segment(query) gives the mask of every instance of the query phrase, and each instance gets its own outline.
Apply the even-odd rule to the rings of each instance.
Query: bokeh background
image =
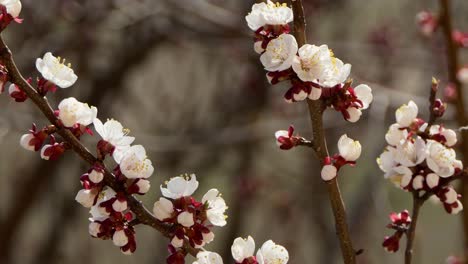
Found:
[[[184,173],[196,173],[201,184],[196,196],[201,197],[211,187],[221,189],[228,204],[228,226],[215,230],[216,240],[206,248],[220,253],[230,263],[230,245],[235,237],[253,235],[259,247],[267,238],[286,246],[291,256],[290,263],[340,263],[341,258],[325,186],[320,180],[319,165],[308,148],[282,152],[275,145],[273,132],[293,124],[301,135],[310,136],[311,132],[305,103],[286,104],[281,97],[288,87],[281,85],[272,87],[267,83],[244,18],[254,1],[238,0],[51,0],[45,1],[23,0],[23,25],[11,25],[3,35],[25,76],[37,76],[34,66],[35,59],[48,51],[68,59],[80,78],[74,87],[48,96],[53,105],[66,97],[73,96],[98,107],[100,119],[113,118],[120,120],[146,148],[157,172],[151,179],[152,189],[142,200],[149,209],[160,194],[158,186],[171,177]],[[402,253],[388,254],[380,246],[384,236],[392,232],[385,229],[389,212],[411,208],[411,197],[384,179],[374,160],[383,151],[385,130],[393,121],[394,109],[411,99],[419,103],[423,117],[427,112],[427,99],[432,75],[446,83],[446,65],[441,35],[428,39],[420,34],[415,23],[415,14],[424,9],[437,11],[437,1],[373,0],[305,0],[309,41],[316,44],[328,44],[338,57],[352,64],[355,83],[367,83],[373,88],[374,102],[358,124],[349,124],[333,111],[325,115],[326,134],[331,151],[336,151],[337,138],[344,133],[361,141],[364,150],[357,167],[344,169],[340,179],[355,248],[365,250],[358,263],[402,263]],[[132,257],[123,256],[111,242],[91,238],[88,234],[88,211],[73,200],[80,187],[79,177],[89,167],[71,152],[56,162],[42,161],[38,154],[23,150],[17,143],[33,122],[45,126],[45,120],[30,103],[17,104],[4,94],[0,99],[0,263],[165,263],[167,240],[150,228],[142,226],[137,228],[138,250]],[[423,208],[417,232],[415,263],[443,263],[448,255],[461,255],[463,242],[460,216],[447,215],[440,204],[428,203]],[[466,28],[467,0],[452,0],[458,25]],[[448,126],[455,127],[450,109],[445,118]],[[92,150],[96,140],[88,136],[86,144]]]

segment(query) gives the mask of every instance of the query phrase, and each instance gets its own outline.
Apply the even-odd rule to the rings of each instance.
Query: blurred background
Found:
[[[156,168],[150,192],[141,198],[149,209],[160,194],[158,186],[171,177],[184,173],[196,173],[201,185],[195,196],[200,197],[213,186],[221,190],[229,206],[227,227],[215,229],[216,240],[206,248],[218,252],[231,264],[230,247],[234,237],[252,235],[259,246],[269,238],[288,248],[291,258],[290,263],[340,263],[341,258],[325,186],[320,180],[319,165],[308,148],[282,152],[275,145],[274,132],[293,124],[301,135],[308,137],[311,133],[306,104],[286,104],[281,97],[288,87],[281,85],[272,87],[265,81],[265,74],[253,49],[252,35],[243,19],[255,1],[239,0],[52,0],[44,1],[22,0],[24,24],[10,26],[4,36],[25,76],[36,76],[35,59],[50,51],[69,60],[80,79],[74,87],[48,96],[53,105],[68,96],[98,106],[100,119],[115,118],[129,128],[137,143],[145,146]],[[344,169],[340,179],[355,248],[364,250],[358,263],[402,263],[402,252],[388,255],[381,246],[384,236],[392,233],[385,229],[390,212],[411,209],[411,197],[385,180],[374,159],[383,151],[385,130],[394,120],[394,109],[411,99],[419,104],[423,116],[427,116],[427,101],[432,75],[446,83],[446,65],[441,35],[428,39],[419,34],[414,16],[423,9],[438,11],[437,1],[325,0],[305,0],[309,42],[316,44],[328,44],[337,56],[353,65],[352,75],[356,84],[367,83],[373,88],[374,102],[358,124],[349,124],[336,112],[330,111],[325,115],[326,133],[331,152],[335,152],[337,138],[344,133],[362,142],[363,152],[357,167]],[[17,142],[32,124],[46,125],[45,120],[30,102],[18,104],[4,94],[0,99],[0,232],[0,263],[165,263],[167,239],[146,226],[137,227],[137,252],[131,257],[122,255],[112,242],[91,238],[88,234],[88,211],[73,200],[80,187],[79,178],[89,167],[71,152],[55,163],[40,160],[38,153],[24,151]],[[461,217],[447,215],[441,205],[427,203],[423,208],[417,232],[415,263],[443,263],[448,255],[460,255],[462,251]],[[466,24],[468,1],[452,0],[458,25]],[[448,127],[454,127],[452,107],[445,117]],[[88,136],[85,143],[93,151],[96,140]]]

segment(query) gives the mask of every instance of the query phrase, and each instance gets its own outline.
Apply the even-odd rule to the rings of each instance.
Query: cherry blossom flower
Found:
[[[251,236],[247,236],[249,237],[246,239],[240,238],[236,238],[233,243],[231,247],[231,252],[233,257],[236,262],[237,263],[241,263],[246,259],[250,258],[254,255],[255,247],[255,242]]]
[[[452,176],[454,174],[455,168],[456,154],[454,150],[446,147],[440,143],[436,141],[432,140],[428,140],[427,147],[427,159],[426,157],[428,167],[435,173],[444,178]]]
[[[305,82],[315,82],[324,79],[327,73],[325,70],[326,66],[331,64],[331,59],[330,52],[327,45],[316,46],[314,45],[307,44],[298,49],[299,56],[296,56],[293,62],[292,67],[294,71],[301,80]]]
[[[276,132],[275,131],[276,142],[277,146],[278,146],[283,150],[287,150],[291,149],[296,146],[300,143],[301,139],[300,137],[294,136],[294,127],[291,125],[287,131],[285,130],[280,130]]]
[[[116,162],[120,161],[124,152],[129,149],[131,144],[136,139],[133,137],[127,136],[129,132],[127,129],[124,129],[121,123],[117,121],[112,119],[107,121],[103,124],[99,119],[95,118],[93,121],[94,127],[96,131],[101,137],[104,141],[112,145],[112,149],[110,154],[112,154]]]
[[[412,101],[410,101],[407,105],[405,104],[398,108],[396,112],[396,119],[398,124],[402,127],[407,127],[411,125],[416,118],[418,114],[418,106]]]
[[[457,136],[455,131],[451,129],[447,129],[442,126],[438,125],[434,125],[429,128],[429,132],[431,136],[435,136],[440,141],[444,141],[444,143],[447,147],[451,147],[455,145],[457,142]],[[442,137],[443,138],[438,138],[438,137]]]
[[[404,166],[410,167],[414,166],[423,162],[426,157],[426,143],[421,137],[417,137],[415,142],[408,140],[398,144],[394,153],[394,160]]]
[[[331,165],[324,165],[321,171],[321,178],[325,181],[329,181],[333,179],[337,176],[337,169],[335,166]]]
[[[152,175],[154,171],[154,167],[152,166],[152,162],[147,158],[145,148],[140,145],[136,145],[131,147],[126,151],[124,153],[122,157],[118,162],[120,165],[120,170],[127,178],[131,179],[144,178],[148,178]]]
[[[192,195],[198,187],[199,183],[196,179],[196,174],[192,174],[189,176],[183,177],[181,176],[172,178],[167,184],[167,188],[163,188],[162,184],[160,187],[163,196],[172,199],[177,199],[182,197],[186,197]]]
[[[77,194],[75,198],[75,200],[83,206],[87,208],[91,208],[93,205],[95,201],[98,194],[98,192],[93,191],[95,190],[91,190],[81,189]]]
[[[268,264],[272,263],[279,264],[285,264],[289,261],[289,256],[288,252],[283,246],[275,244],[272,240],[268,240],[270,241],[266,241],[258,251],[256,255],[256,257],[258,264]]]
[[[194,224],[194,217],[192,213],[184,211],[185,212],[180,213],[177,217],[177,222],[187,228],[192,227]]]
[[[346,81],[350,74],[352,65],[348,64],[344,64],[341,60],[330,55],[330,62],[324,65],[324,70],[322,78],[318,80],[321,85],[325,87],[333,87]]]
[[[355,162],[360,156],[361,154],[361,144],[357,141],[354,140],[350,138],[349,138],[346,134],[341,136],[338,142],[338,147],[341,158],[342,157],[347,161]]]
[[[11,16],[15,18],[18,17],[21,11],[22,7],[21,1],[19,0],[0,0],[0,5],[2,5],[6,7],[7,11]]]
[[[254,4],[250,13],[246,16],[246,20],[250,29],[256,31],[260,28],[266,25],[284,25],[290,23],[293,19],[293,13],[291,9],[285,4],[281,4],[272,2],[273,1],[268,0],[267,3],[261,2],[263,3]]]
[[[36,68],[42,75],[45,79],[53,83],[62,88],[67,88],[73,85],[77,81],[78,77],[71,68],[71,64],[65,65],[65,59],[62,61],[60,57],[54,57],[51,52],[47,52],[43,58],[38,58],[36,61]]]
[[[52,160],[52,161],[56,160],[64,153],[66,149],[64,144],[62,143],[54,143],[52,144],[47,144],[42,147],[40,154],[41,158],[45,160]]]
[[[211,189],[203,196],[202,201],[203,204],[208,204],[207,211],[206,210],[208,220],[215,226],[225,226],[227,222],[226,221],[226,215],[224,214],[227,209],[226,203],[222,197],[217,189]]]
[[[34,142],[36,137],[31,133],[29,133],[23,135],[20,140],[20,145],[25,149],[31,151],[36,151]]]
[[[17,102],[22,102],[26,101],[28,97],[27,97],[26,93],[21,90],[17,85],[13,84],[12,83],[9,87],[8,92],[10,96],[11,97]]]
[[[400,125],[398,124],[392,124],[389,128],[388,132],[386,133],[385,138],[388,144],[394,146],[401,145],[399,144],[407,140],[408,136],[408,131],[405,129],[400,129]]]
[[[76,124],[81,124],[79,125],[87,126],[91,124],[97,115],[97,108],[93,106],[91,107],[87,104],[80,102],[74,98],[70,97],[65,99],[61,101],[58,107],[59,111],[58,117],[62,122],[64,126],[68,127],[72,127]]]
[[[289,34],[282,34],[277,38],[270,41],[266,48],[265,52],[261,55],[260,60],[267,71],[282,71],[290,68],[296,56],[298,49],[298,45],[296,41],[295,37]]]
[[[197,254],[197,260],[192,264],[223,264],[223,261],[220,255],[214,252],[206,251],[202,251],[198,253]]]

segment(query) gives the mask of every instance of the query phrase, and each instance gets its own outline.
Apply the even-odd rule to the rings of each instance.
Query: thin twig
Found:
[[[104,167],[102,163],[82,145],[80,141],[69,130],[61,128],[59,121],[45,97],[41,97],[37,92],[24,78],[19,71],[12,57],[11,52],[5,43],[2,37],[0,35],[0,59],[8,71],[11,82],[16,84],[31,100],[36,105],[49,121],[53,125],[59,128],[57,132],[72,148],[84,161],[91,165],[98,163]],[[140,201],[130,194],[126,194],[127,201],[130,208],[140,222],[145,225],[151,226],[165,236],[170,238],[172,231],[172,227],[156,219],[143,205]],[[116,182],[115,177],[108,169],[105,169],[104,183],[113,189],[117,192],[125,192],[125,188]],[[195,256],[199,250],[186,246],[187,252]]]
[[[327,188],[335,220],[336,231],[338,236],[343,257],[344,263],[348,264],[352,263],[356,263],[356,253],[353,247],[347,222],[344,204],[337,180],[336,178],[327,182]],[[328,153],[323,127],[323,104],[321,100],[307,100],[313,132],[313,137],[316,149],[321,160],[330,155]],[[291,2],[294,14],[294,34],[299,46],[302,46],[307,43],[306,36],[306,24],[302,2],[302,0],[291,0]]]
[[[411,264],[412,260],[413,252],[413,248],[414,242],[417,223],[420,210],[424,202],[424,200],[418,197],[416,193],[414,194],[413,195],[413,210],[412,212],[410,228],[408,229],[406,233],[407,239],[407,243],[405,253],[405,264]]]

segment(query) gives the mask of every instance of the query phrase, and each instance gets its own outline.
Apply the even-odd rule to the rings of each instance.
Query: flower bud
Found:
[[[321,176],[322,180],[327,181],[329,181],[333,179],[337,176],[337,169],[335,166],[331,165],[324,165],[321,171]]]
[[[20,145],[25,149],[31,151],[35,151],[35,145],[33,141],[35,138],[33,134],[29,133],[30,134],[25,134],[21,137],[20,141]]]
[[[161,197],[159,200],[155,202],[153,208],[153,212],[156,218],[161,221],[171,217],[174,212],[174,207],[171,201],[165,198]]]
[[[171,245],[175,247],[176,248],[181,248],[183,246],[184,242],[184,240],[182,239],[180,239],[176,236],[175,235],[171,241]]]
[[[345,134],[345,135],[341,136],[338,142],[338,147],[341,158],[342,157],[347,161],[353,162],[357,160],[360,157],[361,153],[361,144],[357,141],[354,140],[350,138]]]
[[[128,238],[124,230],[118,230],[117,232],[116,230],[112,238],[114,245],[118,246],[119,247],[125,246],[128,242]]]
[[[75,200],[83,206],[87,208],[89,208],[93,206],[97,193],[92,190],[88,190],[82,189],[77,194],[75,198]]]
[[[181,213],[177,216],[177,222],[183,226],[188,228],[194,225],[194,221],[193,214],[185,211]]]

